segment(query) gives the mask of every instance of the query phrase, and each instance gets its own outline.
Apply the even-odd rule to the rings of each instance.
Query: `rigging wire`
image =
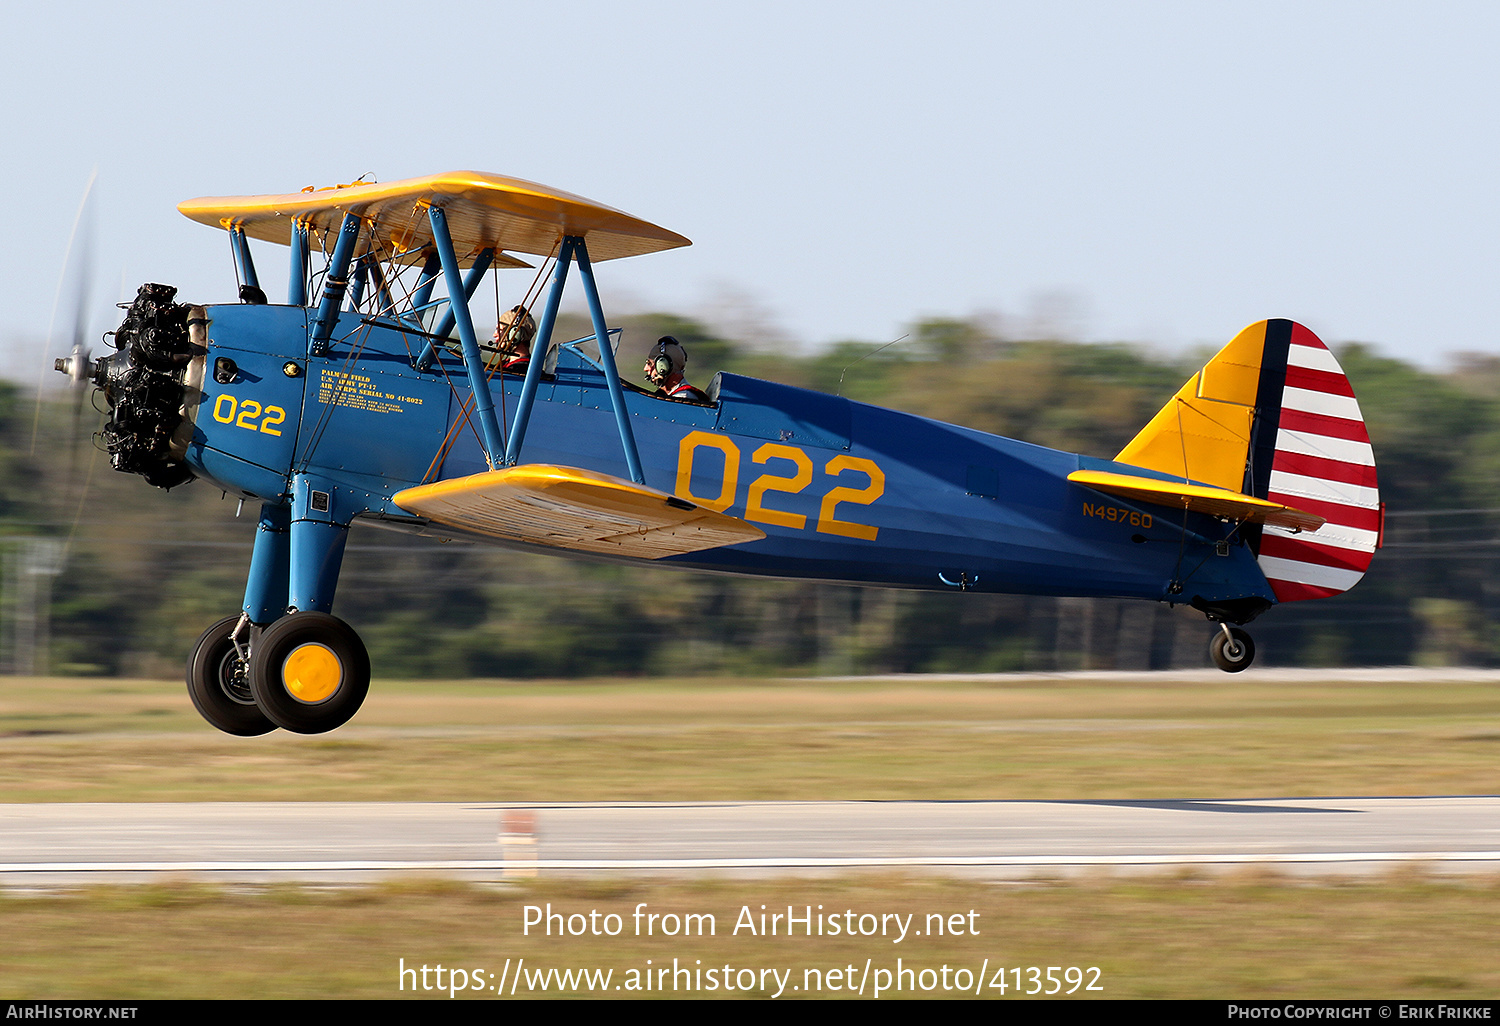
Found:
[[[469,414],[470,405],[476,398],[471,391],[470,396],[460,402],[460,415],[451,426],[422,479],[422,484],[430,481],[435,474],[439,474],[463,426],[467,425],[483,452],[484,445],[477,428]],[[559,236],[552,253],[543,259],[531,284],[523,295],[523,305],[529,316],[530,310],[541,291],[541,283],[546,280],[549,267],[555,264],[562,237]],[[434,360],[443,374],[455,399],[459,397],[459,392],[441,359],[441,347],[434,345]],[[486,387],[498,368],[498,364],[488,372],[485,379]],[[498,268],[495,283],[497,316],[498,318]],[[533,343],[532,359],[538,359]],[[503,386],[502,388],[502,410],[504,409]]]

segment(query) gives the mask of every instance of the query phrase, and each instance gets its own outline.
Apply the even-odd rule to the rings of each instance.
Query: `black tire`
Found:
[[[206,630],[194,646],[187,663],[187,688],[193,704],[203,718],[217,729],[233,735],[247,737],[263,735],[276,729],[276,724],[269,720],[256,704],[249,686],[249,668],[239,657],[231,636],[241,616],[234,615],[217,622]],[[248,630],[241,642],[242,646],[249,645]]]
[[[251,657],[250,684],[257,705],[271,722],[290,731],[306,734],[324,733],[343,725],[358,711],[368,691],[370,672],[368,652],[355,630],[329,613],[301,612],[285,616],[264,630],[256,644]]]
[[[1226,637],[1222,629],[1215,634],[1210,645],[1210,653],[1214,663],[1222,670],[1230,673],[1243,671],[1252,664],[1255,654],[1255,645],[1250,635],[1242,629],[1235,627],[1230,627],[1228,632],[1232,635],[1233,641]]]

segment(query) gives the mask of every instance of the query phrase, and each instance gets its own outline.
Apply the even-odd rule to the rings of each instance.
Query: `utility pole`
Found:
[[[4,592],[0,596],[0,673],[22,676],[34,676],[48,671],[50,650],[50,609],[52,580],[63,567],[64,545],[56,539],[35,537],[11,537],[0,539],[4,552]]]

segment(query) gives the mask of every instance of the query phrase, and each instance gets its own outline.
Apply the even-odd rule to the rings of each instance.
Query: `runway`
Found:
[[[1050,802],[841,802],[689,804],[323,803],[0,804],[0,885],[51,886],[174,879],[243,882],[349,883],[405,875],[501,881],[546,874],[778,875],[883,870],[1013,879],[1088,871],[1161,871],[1184,866],[1213,871],[1261,865],[1289,873],[1358,874],[1414,862],[1441,872],[1500,872],[1500,797],[1442,797]]]

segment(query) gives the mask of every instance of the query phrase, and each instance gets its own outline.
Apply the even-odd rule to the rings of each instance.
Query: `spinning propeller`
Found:
[[[54,370],[67,375],[70,394],[70,449],[75,448],[85,388],[92,382],[96,367],[86,342],[88,307],[91,289],[89,236],[85,235],[79,264],[81,269],[74,284],[74,298],[70,336],[71,344],[69,355],[54,359]]]
[[[41,407],[42,378],[50,358],[66,344],[66,355],[50,359],[53,370],[67,375],[69,395],[66,491],[70,491],[75,472],[84,398],[87,390],[96,383],[99,366],[93,359],[87,340],[90,306],[93,295],[93,233],[92,190],[98,174],[96,170],[90,176],[77,212],[69,239],[44,353],[39,367],[38,396],[30,450],[35,454]]]

